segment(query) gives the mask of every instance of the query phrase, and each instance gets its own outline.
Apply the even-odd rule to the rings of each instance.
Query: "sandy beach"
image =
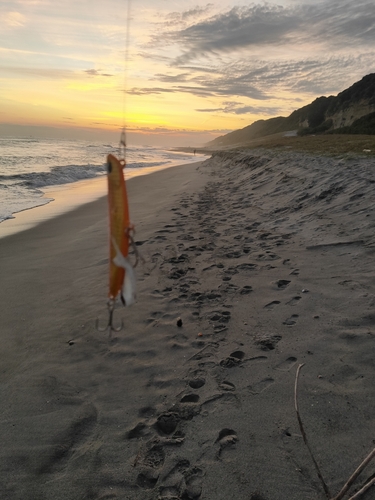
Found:
[[[137,267],[137,304],[116,310],[116,321],[124,318],[124,330],[111,337],[94,329],[96,317],[105,322],[108,266],[107,205],[105,197],[0,241],[1,420],[0,499],[27,500],[133,499],[138,500],[314,500],[326,498],[301,435],[294,407],[294,387],[297,365],[302,364],[298,393],[301,416],[314,453],[333,497],[374,446],[375,438],[375,265],[374,159],[362,157],[331,158],[299,152],[238,151],[217,153],[204,162],[172,168],[128,181],[131,216],[136,227],[136,239],[145,263]],[[375,470],[371,464],[353,487],[354,492]],[[374,486],[361,499],[375,499]]]

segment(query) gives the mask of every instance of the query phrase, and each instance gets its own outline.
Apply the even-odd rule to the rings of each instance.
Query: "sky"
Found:
[[[260,2],[217,0],[213,3],[197,0],[115,0],[0,0],[0,135],[73,137],[100,140],[117,140],[121,126],[126,125],[128,143],[167,146],[196,146],[261,119],[287,115],[322,95],[335,95],[375,70],[375,0],[285,0]]]

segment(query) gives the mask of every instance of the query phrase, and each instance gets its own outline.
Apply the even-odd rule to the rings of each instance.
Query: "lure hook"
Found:
[[[104,332],[108,330],[110,337],[112,332],[117,332],[121,331],[124,327],[124,324],[122,319],[119,327],[115,327],[113,324],[113,315],[114,311],[115,301],[110,299],[107,304],[108,310],[108,321],[107,326],[103,328],[99,327],[99,319],[96,320],[96,329],[100,332]]]

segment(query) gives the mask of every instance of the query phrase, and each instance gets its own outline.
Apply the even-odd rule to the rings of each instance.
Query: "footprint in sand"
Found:
[[[173,412],[167,412],[160,415],[157,419],[155,426],[158,432],[164,435],[168,435],[172,434],[176,430],[178,425],[180,421],[180,418],[178,414]]]
[[[251,271],[257,268],[258,267],[256,264],[248,263],[242,263],[244,264],[240,264],[237,266],[236,267],[237,270],[246,271]]]
[[[298,296],[296,296],[291,299],[291,300],[286,303],[288,305],[295,305],[300,301],[302,297]]]
[[[265,305],[264,308],[271,309],[272,309],[276,306],[280,304],[280,301],[274,300],[276,301],[273,301]]]
[[[228,357],[224,359],[220,362],[220,366],[227,368],[232,368],[230,367],[238,366],[244,358],[245,354],[243,351],[235,351],[228,356]]]
[[[183,277],[187,274],[188,270],[189,269],[182,269],[174,268],[169,272],[168,277],[170,279],[176,280]]]
[[[252,231],[253,231],[261,225],[261,223],[259,222],[254,222],[254,223],[245,227],[244,229],[251,232]]]
[[[219,266],[220,265],[213,264],[209,266],[202,269],[202,272],[210,270],[214,270],[214,269],[219,267]],[[225,266],[221,265],[220,267],[223,268]]]
[[[190,387],[194,389],[198,389],[204,386],[205,384],[205,379],[203,378],[195,378],[191,380],[190,379],[189,383],[188,383]]]
[[[159,475],[157,471],[150,469],[152,470],[146,470],[140,473],[137,478],[137,484],[140,488],[145,489],[153,489],[158,481]]]
[[[216,441],[219,445],[219,450],[217,454],[217,458],[223,459],[223,453],[231,449],[235,449],[235,445],[238,440],[238,436],[234,430],[227,428],[223,428],[219,433],[219,435]]]
[[[237,274],[238,274],[238,270],[234,267],[228,267],[224,272],[226,275],[233,276]]]
[[[291,356],[274,367],[277,370],[284,371],[288,371],[296,364],[297,360],[298,359],[292,356]]]
[[[266,265],[261,268],[264,270],[271,270],[276,269],[276,267],[271,265]]]
[[[234,391],[236,390],[235,385],[228,381],[224,381],[219,384],[219,388],[225,391]]]
[[[158,500],[196,500],[200,498],[202,491],[202,487],[204,472],[200,467],[190,467],[190,464],[188,460],[182,459],[168,472],[166,476],[161,479],[164,484],[159,490]]]
[[[236,258],[240,258],[242,254],[242,252],[240,251],[231,251],[233,252],[229,252],[225,254],[225,257],[233,259]]]
[[[276,241],[275,244],[276,246],[280,246],[285,245],[285,241],[282,239],[280,239]]]
[[[180,402],[183,403],[197,403],[199,400],[200,399],[198,394],[188,394],[181,398]]]
[[[289,326],[294,326],[296,324],[298,316],[300,315],[294,314],[292,316],[283,322],[284,325]]]
[[[187,471],[184,476],[185,478],[185,488],[181,498],[188,500],[195,500],[201,497],[202,489],[203,477],[204,473],[203,470],[197,467],[193,467],[193,468]]]
[[[268,388],[274,383],[274,379],[270,377],[268,377],[258,382],[252,386],[248,386],[250,393],[255,394],[259,394]]]
[[[222,323],[228,323],[231,317],[231,313],[228,311],[215,311],[209,318],[210,321],[215,322]]]
[[[288,280],[283,280],[281,279],[276,282],[277,288],[282,290],[286,288],[290,283],[292,281]]]
[[[289,275],[293,275],[298,276],[299,274],[299,269],[295,269],[289,273],[291,274]]]
[[[160,468],[164,464],[165,458],[165,453],[163,447],[159,445],[154,445],[148,450],[144,456],[139,459],[138,463],[143,465],[146,467],[155,469]]]
[[[166,261],[173,264],[175,264],[183,263],[189,260],[189,258],[187,254],[179,254],[181,255],[177,256],[171,258]]]
[[[274,350],[277,344],[282,338],[282,336],[280,335],[265,334],[261,334],[257,336],[255,340],[255,344],[259,345],[262,350],[266,351],[270,350]]]
[[[185,479],[184,477],[190,469],[190,464],[189,460],[185,459],[180,459],[173,466],[161,479],[162,484],[159,489],[159,493],[158,500],[176,500],[181,499],[181,495],[185,487]]]
[[[211,300],[214,300],[219,299],[223,296],[221,294],[214,290],[211,290],[211,291],[204,293],[204,299]],[[205,301],[207,300],[203,300]]]
[[[225,287],[224,284],[224,283],[220,285],[219,284],[220,291],[224,292],[222,293],[232,294],[236,293],[239,287],[236,285],[229,283],[225,283]]]
[[[192,235],[188,234],[184,234],[182,235],[181,235],[177,237],[179,240],[186,241],[194,241],[195,239]]]

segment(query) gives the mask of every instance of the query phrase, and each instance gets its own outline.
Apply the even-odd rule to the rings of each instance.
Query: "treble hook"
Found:
[[[99,319],[96,320],[96,329],[100,332],[104,332],[108,330],[109,334],[109,337],[111,337],[112,332],[117,332],[121,331],[124,327],[123,319],[122,321],[121,319],[121,324],[118,328],[114,327],[113,322],[113,317],[115,302],[113,299],[109,299],[107,303],[108,311],[109,314],[107,326],[103,328],[99,328]]]

